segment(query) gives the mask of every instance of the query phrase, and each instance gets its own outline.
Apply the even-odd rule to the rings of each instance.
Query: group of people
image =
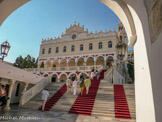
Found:
[[[98,80],[100,75],[98,70],[95,70],[94,68],[91,70],[90,77],[88,75],[85,79],[83,72],[80,76],[80,79],[77,79],[76,75],[72,76],[74,77],[70,77],[66,80],[67,90],[68,94],[70,92],[72,87],[73,87],[73,95],[76,95],[77,88],[78,84],[80,84],[81,94],[82,96],[83,94],[84,88],[86,88],[86,94],[88,94],[89,90],[90,85],[91,87],[91,81],[95,78],[93,77],[97,77]]]
[[[78,80],[76,75],[75,75],[71,77],[68,77],[67,81],[66,79],[67,93],[71,92],[72,86],[73,88],[73,95],[76,95],[77,91],[78,84],[79,86],[80,84],[81,94],[82,97],[83,93],[83,92],[86,87],[86,94],[88,94],[90,86],[91,86],[91,81],[95,78],[93,77],[97,77],[97,79],[99,79],[99,75],[100,77],[98,70],[95,70],[94,68],[91,70],[90,77],[88,76],[85,78],[83,73],[81,74],[79,79]],[[44,111],[45,105],[49,95],[49,93],[46,88],[44,90],[43,88],[42,95],[42,111]]]
[[[81,94],[82,95],[83,95],[83,91],[85,87],[86,89],[86,94],[88,94],[89,88],[91,85],[91,81],[89,77],[84,78],[83,72],[80,76],[80,79],[77,79],[76,75],[72,76],[74,77],[69,77],[66,81],[67,90],[68,94],[70,92],[72,87],[73,87],[73,95],[76,95],[78,85],[80,84]]]
[[[96,76],[98,81],[100,75],[98,70],[95,70],[94,67],[91,71],[91,74],[90,74],[92,81],[95,76]]]
[[[7,99],[9,99],[7,95],[5,86],[3,85],[2,84],[0,91],[0,105],[2,108],[6,105]]]

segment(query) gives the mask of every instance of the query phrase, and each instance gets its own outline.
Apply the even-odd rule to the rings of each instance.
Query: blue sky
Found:
[[[116,15],[106,6],[97,0],[32,0],[26,4],[18,9],[9,16],[0,28],[0,45],[3,41],[8,40],[11,45],[11,49],[10,49],[8,57],[5,58],[5,61],[14,62],[16,58],[20,55],[24,57],[29,54],[33,57],[37,58],[39,54],[39,50],[42,38],[49,38],[57,36],[61,36],[62,32],[65,32],[66,28],[70,27],[70,24],[73,24],[75,20],[86,27],[85,28],[89,28],[89,32],[93,32],[108,29],[114,30],[115,27],[117,30],[117,25],[120,21]]]

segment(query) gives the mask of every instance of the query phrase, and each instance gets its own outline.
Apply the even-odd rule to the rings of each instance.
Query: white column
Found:
[[[20,104],[19,102],[19,107],[22,107],[24,102],[23,103],[24,99],[24,93],[27,89],[28,85],[28,82],[26,82],[25,85],[23,92],[21,93]]]
[[[5,110],[10,110],[10,104],[11,98],[13,87],[16,81],[17,80],[13,80],[13,79],[9,81],[10,83],[9,89],[8,96],[10,99],[8,99],[6,105]]]
[[[58,70],[60,70],[60,64],[61,64],[60,60],[58,60]]]
[[[69,62],[70,61],[66,60],[67,66],[67,70],[69,70]]]

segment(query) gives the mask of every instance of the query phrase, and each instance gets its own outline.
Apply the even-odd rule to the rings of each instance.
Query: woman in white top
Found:
[[[42,94],[42,98],[41,96],[42,100],[42,111],[44,111],[45,105],[49,95],[49,93],[46,88],[44,88],[41,94]]]
[[[76,75],[75,78],[73,82],[73,86],[74,92],[73,90],[73,95],[76,95],[77,87],[78,81],[77,83]]]

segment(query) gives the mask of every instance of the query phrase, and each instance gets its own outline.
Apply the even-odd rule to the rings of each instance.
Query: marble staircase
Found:
[[[101,80],[98,91],[96,97],[91,115],[91,116],[98,117],[100,116],[105,117],[111,118],[114,120],[120,120],[115,118],[114,105],[114,91],[113,84],[108,83],[107,81]],[[72,91],[68,93],[66,92],[57,102],[50,110],[50,111],[57,112],[68,113],[70,109],[71,108],[80,92],[80,89],[78,84],[77,95],[74,96],[73,93],[73,89],[70,90]],[[123,87],[124,85],[125,94],[127,98],[127,101],[129,109],[131,116],[132,119],[130,120],[125,120],[125,121],[121,119],[123,122],[134,122],[136,121],[135,106],[135,100],[134,85],[132,84],[124,84]],[[26,108],[37,109],[41,106],[42,103],[41,100],[41,94],[39,94],[36,96],[22,107]],[[50,83],[47,87],[50,93],[50,97],[55,93],[56,93],[59,88],[65,83]]]

